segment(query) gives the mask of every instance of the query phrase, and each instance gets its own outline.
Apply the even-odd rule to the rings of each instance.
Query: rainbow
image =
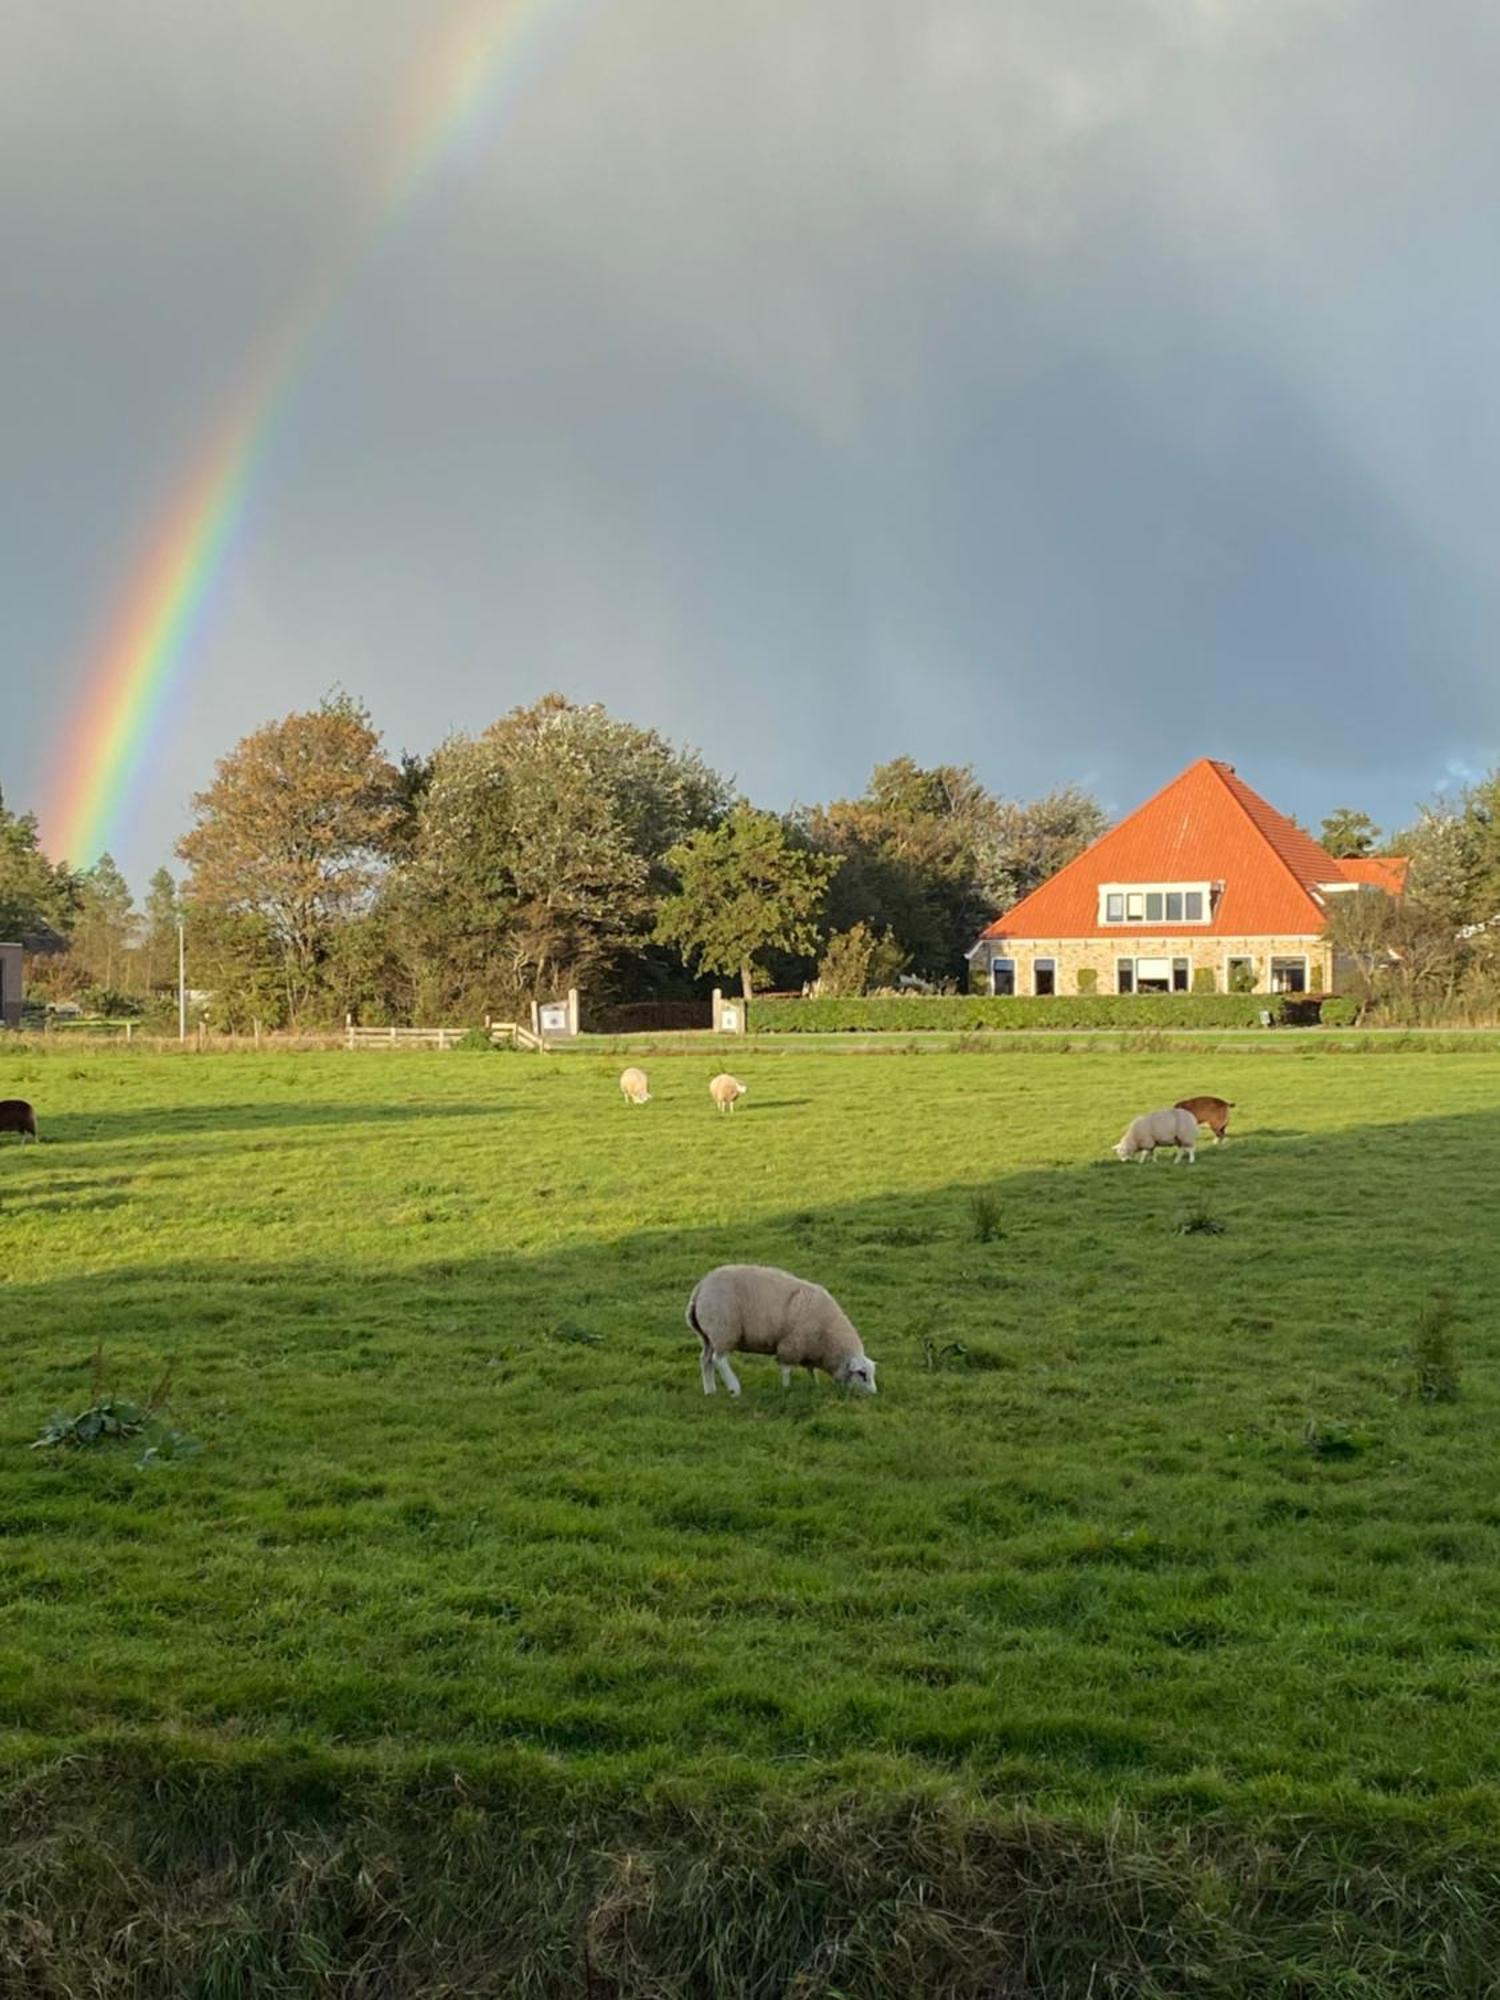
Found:
[[[493,0],[460,16],[418,71],[416,88],[382,157],[390,163],[342,249],[264,339],[207,442],[170,498],[87,660],[40,816],[49,852],[78,866],[90,863],[116,838],[162,732],[165,717],[243,532],[268,451],[313,363],[337,307],[384,237],[403,220],[447,162],[494,130],[548,64],[566,30],[595,0]]]

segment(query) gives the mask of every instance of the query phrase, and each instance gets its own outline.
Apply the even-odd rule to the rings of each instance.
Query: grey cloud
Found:
[[[185,682],[124,856],[138,878],[170,847],[191,792],[235,733],[339,680],[365,694],[394,742],[418,746],[559,684],[694,741],[768,803],[855,790],[880,756],[971,757],[992,784],[1022,792],[1085,775],[1123,809],[1202,751],[1226,756],[1307,819],[1344,798],[1396,819],[1456,761],[1481,767],[1500,744],[1500,692],[1489,661],[1497,604],[1495,269],[1487,204],[1500,150],[1493,98],[1500,23],[1478,0],[1016,0],[596,0],[487,148],[466,149],[374,247],[343,297],[270,455],[246,542]],[[6,310],[1,572],[10,618],[0,784],[24,802],[46,745],[69,726],[89,638],[151,515],[265,329],[349,234],[379,138],[442,8],[347,1],[232,7],[43,3],[10,8],[0,29],[0,285]]]

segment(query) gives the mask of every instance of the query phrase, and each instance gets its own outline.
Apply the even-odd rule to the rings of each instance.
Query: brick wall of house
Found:
[[[1029,939],[1017,941],[984,941],[973,962],[982,990],[989,991],[989,966],[993,958],[1014,960],[1017,994],[1034,993],[1033,963],[1036,958],[1052,958],[1056,964],[1056,992],[1066,995],[1079,993],[1078,972],[1093,970],[1098,994],[1116,993],[1116,960],[1121,957],[1189,960],[1189,990],[1193,990],[1193,974],[1204,966],[1214,973],[1214,991],[1227,992],[1226,962],[1230,957],[1252,959],[1256,969],[1256,990],[1269,992],[1271,958],[1306,958],[1308,991],[1327,991],[1329,949],[1319,937],[1248,937],[1244,938],[1159,936],[1133,931],[1117,939]]]

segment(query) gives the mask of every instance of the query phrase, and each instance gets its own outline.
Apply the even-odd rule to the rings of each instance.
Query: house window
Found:
[[[1033,993],[1038,996],[1050,996],[1056,993],[1056,964],[1053,958],[1038,958],[1033,960]]]
[[[1250,993],[1257,990],[1257,967],[1254,957],[1234,956],[1226,960],[1226,989],[1232,993]]]
[[[1168,958],[1138,958],[1135,962],[1136,991],[1140,993],[1169,992],[1172,988],[1173,961]]]
[[[1190,983],[1190,961],[1185,958],[1174,958],[1172,962],[1172,991],[1177,992],[1188,992]]]
[[[1134,992],[1134,960],[1127,958],[1117,959],[1116,970],[1117,992],[1121,994],[1130,994]]]
[[[1012,996],[1015,991],[1015,964],[1012,958],[994,958],[991,962],[990,970],[991,978],[991,993],[995,996]]]
[[[1307,961],[1305,957],[1273,957],[1271,961],[1271,991],[1282,993],[1301,993],[1307,991]]]
[[[1202,924],[1211,914],[1213,905],[1212,884],[1142,884],[1138,886],[1107,882],[1098,884],[1098,921],[1102,924]]]

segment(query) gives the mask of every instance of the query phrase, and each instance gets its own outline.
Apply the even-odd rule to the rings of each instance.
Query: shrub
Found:
[[[1255,991],[1256,977],[1253,967],[1243,962],[1238,962],[1231,968],[1228,981],[1229,991],[1235,994],[1250,994]]]
[[[1194,969],[1192,980],[1192,989],[1194,993],[1214,993],[1217,989],[1216,975],[1213,968],[1206,966],[1199,966]]]
[[[751,1006],[751,1027],[758,1033],[871,1032],[968,1032],[978,1030],[1079,1029],[1246,1028],[1258,1026],[1261,1009],[1279,1010],[1281,1002],[1268,996],[1203,994],[1095,995],[1031,997],[885,995],[856,998],[757,998]]]
[[[1227,1225],[1204,1207],[1200,1205],[1186,1213],[1177,1226],[1177,1233],[1186,1235],[1199,1234],[1215,1235],[1224,1233]]]
[[[456,1050],[465,1052],[484,1053],[494,1052],[498,1046],[491,1038],[488,1030],[479,1026],[473,1026],[453,1045]]]
[[[971,1195],[970,1206],[975,1240],[980,1243],[989,1243],[1000,1235],[1001,1205],[997,1197],[991,1192],[982,1190]]]
[[[1455,1331],[1460,1316],[1449,1294],[1438,1292],[1419,1315],[1412,1339],[1410,1352],[1413,1368],[1412,1391],[1422,1401],[1431,1403],[1452,1401],[1458,1399],[1461,1368]]]
[[[102,984],[86,987],[78,998],[86,1014],[107,1019],[136,1019],[143,1013],[141,998]]]
[[[1360,1000],[1352,996],[1335,996],[1324,999],[1320,1011],[1320,1021],[1322,1026],[1338,1028],[1353,1027],[1358,1021],[1362,1011]]]
[[[822,994],[829,997],[850,997],[864,994],[875,988],[893,984],[908,962],[889,930],[879,935],[862,921],[828,939],[818,970],[818,982]]]
[[[90,1404],[75,1415],[55,1411],[46,1421],[30,1449],[78,1449],[139,1442],[144,1446],[138,1465],[143,1467],[156,1462],[194,1456],[199,1449],[197,1441],[166,1426],[161,1419],[169,1389],[169,1373],[165,1374],[143,1406],[103,1388],[103,1350],[96,1350],[92,1363]]]
[[[1076,987],[1078,995],[1091,995],[1096,993],[1098,985],[1098,973],[1095,968],[1085,967],[1078,970],[1076,977]]]

